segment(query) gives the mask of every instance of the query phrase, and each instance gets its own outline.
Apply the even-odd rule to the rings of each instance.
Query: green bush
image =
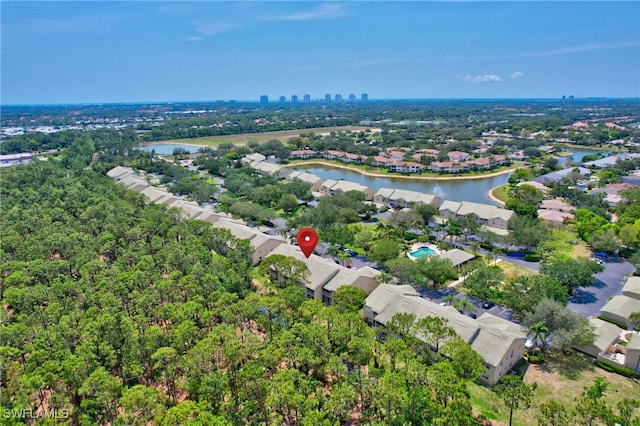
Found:
[[[428,240],[430,242],[435,242],[437,241],[437,237],[434,235],[429,235]]]
[[[598,316],[598,318],[604,321],[614,324],[623,329],[625,329],[627,328],[627,324],[619,322],[609,318],[602,316]]]
[[[404,234],[404,239],[407,240],[415,240],[417,237],[418,239],[418,234],[415,233],[410,231],[405,231]]]
[[[543,354],[539,354],[537,355],[532,355],[528,357],[528,362],[532,364],[540,364],[544,363],[544,356]]]
[[[524,259],[525,261],[534,262],[538,262],[540,261],[540,257],[538,254],[534,253],[526,253]]]
[[[606,360],[598,360],[595,364],[600,367],[607,371],[615,373],[622,375],[626,377],[631,377],[634,375],[634,371],[631,369],[622,367],[610,361]]]

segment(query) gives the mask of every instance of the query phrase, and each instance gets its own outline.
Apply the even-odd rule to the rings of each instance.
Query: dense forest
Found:
[[[451,358],[435,363],[422,343],[406,335],[406,324],[380,344],[373,331],[358,314],[364,295],[345,292],[331,308],[307,298],[297,285],[268,284],[266,279],[255,280],[248,259],[248,242],[235,240],[226,230],[213,229],[205,222],[180,220],[176,213],[145,203],[141,195],[129,192],[89,168],[63,166],[61,162],[51,161],[16,167],[2,172],[2,323],[2,388],[0,404],[8,409],[68,413],[67,424],[187,424],[344,424],[355,418],[364,423],[405,424],[474,424],[466,383],[483,367],[465,342],[452,340]]]

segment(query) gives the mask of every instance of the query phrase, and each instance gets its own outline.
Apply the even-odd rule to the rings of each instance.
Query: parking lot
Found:
[[[451,302],[443,302],[443,297],[453,294],[458,299],[462,299],[466,298],[473,306],[472,310],[467,309],[465,315],[474,314],[479,317],[486,312],[509,321],[518,322],[512,320],[513,311],[498,305],[495,305],[487,309],[483,307],[486,301],[465,294],[458,291],[452,287],[448,287],[438,290],[430,290],[415,286],[416,290],[426,299],[438,304],[443,303],[449,304]]]

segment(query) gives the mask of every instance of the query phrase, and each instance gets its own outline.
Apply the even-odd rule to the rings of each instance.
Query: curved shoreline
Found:
[[[407,179],[412,180],[475,180],[489,178],[513,172],[516,168],[512,168],[484,175],[458,176],[412,176],[388,174],[376,173],[369,172],[350,166],[336,164],[323,161],[314,160],[306,162],[300,162],[293,164],[287,164],[282,166],[285,167],[292,168],[297,166],[318,165],[340,169],[348,170],[362,174],[367,176],[387,178]]]
[[[498,188],[499,188],[504,185],[499,185],[488,190],[486,194],[486,196],[487,198],[503,207],[504,207],[506,203],[497,198],[493,195],[493,191]]]

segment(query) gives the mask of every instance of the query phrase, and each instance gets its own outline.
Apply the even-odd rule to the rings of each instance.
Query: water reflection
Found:
[[[434,193],[447,200],[460,201],[469,201],[495,205],[496,203],[487,198],[487,192],[493,188],[507,183],[510,173],[497,176],[480,179],[454,180],[417,180],[388,177],[381,177],[367,176],[353,171],[322,166],[313,165],[307,166],[299,165],[297,169],[306,171],[323,178],[337,180],[341,179],[362,184],[376,190],[383,187],[410,190],[426,193]]]

